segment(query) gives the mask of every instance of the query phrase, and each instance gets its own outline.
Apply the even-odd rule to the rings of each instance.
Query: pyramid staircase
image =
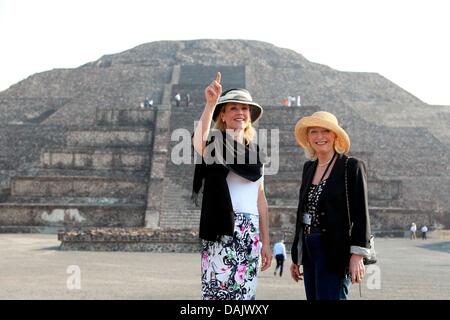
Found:
[[[188,93],[190,94],[192,103],[189,107],[172,107],[170,121],[169,125],[172,131],[179,129],[184,131],[189,138],[194,129],[194,123],[199,119],[204,107],[204,89],[211,81],[215,79],[217,71],[221,71],[223,90],[239,87],[244,89],[245,85],[245,74],[246,70],[245,66],[181,66],[178,82],[173,88],[173,95],[179,92],[183,98]],[[194,230],[198,230],[200,215],[200,210],[192,202],[191,197],[194,166],[191,162],[180,165],[174,164],[170,157],[166,158],[166,171],[162,185],[163,193],[161,208],[161,213],[158,226],[162,229],[177,229],[184,228]],[[169,146],[169,155],[175,146],[179,145],[180,141],[170,141]]]

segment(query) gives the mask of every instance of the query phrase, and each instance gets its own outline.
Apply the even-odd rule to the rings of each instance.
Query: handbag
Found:
[[[372,233],[369,238],[369,244],[370,246],[369,251],[369,255],[365,257],[364,257],[363,261],[364,265],[366,265],[373,264],[377,262],[377,257],[375,249],[374,239],[374,235]],[[348,163],[349,157],[346,158],[345,167],[345,186],[346,196],[347,210],[350,229],[349,230],[349,234],[351,237],[351,233],[353,224],[351,220],[348,191],[348,177],[347,179],[348,173]]]

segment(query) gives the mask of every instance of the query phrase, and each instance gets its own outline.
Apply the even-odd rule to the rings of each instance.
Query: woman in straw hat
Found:
[[[297,282],[304,278],[305,291],[308,300],[336,299],[347,299],[350,283],[360,283],[365,273],[363,258],[369,254],[370,223],[368,209],[366,171],[363,161],[346,156],[350,148],[350,139],[333,114],[322,110],[300,119],[295,126],[295,138],[310,160],[304,163],[297,215],[296,230],[291,252],[293,262],[291,266],[291,276]],[[348,187],[349,212],[347,209],[346,183]],[[303,273],[299,270],[303,264]],[[350,211],[351,225],[348,215]]]
[[[202,185],[203,189],[199,236],[202,240],[201,269],[202,284],[201,293],[202,300],[246,300],[255,299],[258,269],[260,262],[262,272],[270,267],[271,257],[268,227],[268,207],[264,191],[263,178],[263,165],[259,156],[258,147],[251,142],[255,131],[251,125],[261,117],[263,110],[261,106],[254,101],[246,89],[232,89],[222,93],[221,76],[218,72],[216,79],[205,90],[206,104],[193,137],[193,145],[198,154],[202,155],[202,164],[196,164],[194,177],[193,194],[195,202]],[[215,121],[215,129],[210,130],[211,121]]]

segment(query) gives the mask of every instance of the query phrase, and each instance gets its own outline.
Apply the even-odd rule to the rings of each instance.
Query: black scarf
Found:
[[[259,152],[259,148],[256,144],[250,143],[246,145],[239,143],[224,132],[220,133],[215,132],[211,139],[207,142],[205,154],[200,165],[196,163],[193,184],[193,188],[192,199],[198,207],[198,197],[200,190],[203,184],[203,195],[201,211],[199,237],[206,240],[215,241],[219,240],[222,235],[227,235],[232,236],[234,231],[234,213],[226,178],[230,170],[236,174],[246,179],[254,182],[261,178],[262,174],[263,166],[261,159],[265,160],[265,156],[260,156]]]

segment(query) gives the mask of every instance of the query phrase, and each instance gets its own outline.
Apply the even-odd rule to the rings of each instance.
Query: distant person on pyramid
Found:
[[[249,91],[237,88],[222,92],[221,74],[217,73],[216,79],[205,89],[206,104],[193,137],[193,146],[197,153],[202,156],[202,163],[195,166],[193,186],[193,198],[195,202],[203,185],[199,236],[202,240],[201,265],[201,300],[255,300],[258,273],[270,267],[272,258],[270,245],[268,225],[268,206],[264,189],[264,157],[260,155],[259,148],[252,140],[255,133],[252,124],[261,117],[263,109],[259,104],[253,101]],[[210,129],[211,121],[215,122],[214,129]]]
[[[153,99],[149,99],[147,96],[144,101],[144,108],[149,108],[153,106]]]
[[[350,138],[333,114],[325,111],[318,111],[309,116],[302,117],[296,124],[294,132],[296,140],[310,160],[304,163],[297,212],[296,228],[291,251],[292,258],[291,275],[296,282],[303,279],[307,300],[346,300],[351,283],[360,283],[365,275],[364,257],[370,257],[370,226],[368,204],[366,166],[361,160],[347,156],[350,149]],[[303,274],[299,269],[303,266]]]
[[[181,97],[180,93],[177,93],[174,98],[176,103],[176,106],[179,107],[180,107]]]

